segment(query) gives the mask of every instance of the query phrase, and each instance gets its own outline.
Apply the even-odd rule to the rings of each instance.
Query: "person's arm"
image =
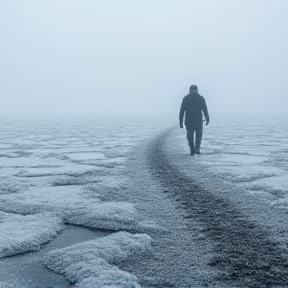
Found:
[[[179,118],[180,128],[183,128],[183,121],[185,110],[186,112],[185,98],[183,98],[180,109]]]
[[[203,96],[203,106],[202,110],[204,114],[206,122],[206,125],[208,125],[210,121],[210,119],[209,115],[208,110],[205,99],[204,98]]]

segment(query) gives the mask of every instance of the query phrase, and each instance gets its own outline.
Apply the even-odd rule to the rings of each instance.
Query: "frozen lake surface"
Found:
[[[195,157],[196,163],[209,174],[209,177],[222,179],[224,183],[232,184],[235,187],[242,188],[252,194],[256,194],[260,197],[266,199],[268,204],[280,208],[288,210],[288,118],[267,118],[248,118],[246,121],[242,119],[233,119],[219,122],[207,127],[203,138],[202,153],[201,157]],[[185,135],[179,135],[179,144],[182,148],[188,150],[184,140]]]
[[[129,155],[131,148],[160,129],[161,125],[153,125],[143,122],[130,124],[126,122],[117,121],[108,123],[101,123],[58,123],[52,124],[42,123],[6,124],[1,126],[0,160],[0,229],[1,233],[0,242],[0,254],[1,260],[0,276],[0,286],[6,283],[19,287],[45,287],[64,282],[47,270],[46,280],[36,267],[35,262],[41,265],[40,261],[50,248],[43,245],[59,235],[69,234],[58,248],[72,245],[69,239],[73,230],[86,234],[86,241],[106,235],[103,231],[115,232],[123,230],[128,231],[141,231],[146,230],[147,223],[142,223],[137,220],[137,213],[133,203],[108,200],[111,190],[120,191],[125,188],[127,181],[123,169]],[[134,239],[132,234],[120,235],[119,241],[131,241],[129,252],[141,242],[142,237]],[[99,267],[103,266],[112,275],[116,268],[112,266],[102,257],[95,256],[95,260],[100,259]],[[22,256],[25,261],[19,262],[19,258],[3,258],[23,253],[42,249],[41,253]],[[72,229],[68,224],[97,229],[95,233],[79,231],[81,227]],[[79,282],[82,277],[76,279],[73,270],[67,278]],[[76,258],[85,252],[85,248],[79,248]],[[81,237],[74,232],[75,244]],[[112,243],[109,247],[113,247],[118,245]],[[10,266],[15,263],[14,271]],[[129,277],[128,273],[122,277]],[[118,246],[119,252],[123,251]],[[120,257],[116,253],[115,258]]]
[[[132,273],[120,269],[122,263],[130,259],[140,258],[151,251],[154,233],[164,228],[157,216],[144,219],[136,204],[145,201],[135,192],[135,197],[120,197],[128,190],[131,195],[131,181],[138,182],[127,175],[127,163],[132,159],[138,162],[135,147],[140,146],[143,151],[152,138],[171,126],[171,122],[141,121],[134,123],[126,121],[75,122],[73,123],[7,123],[1,125],[0,160],[0,276],[0,287],[27,288],[40,288],[50,286],[68,287],[69,283],[76,283],[80,288],[113,287],[124,285],[131,287],[140,287],[140,280]],[[217,121],[204,129],[202,155],[193,157],[189,156],[186,140],[185,130],[173,130],[165,144],[170,161],[176,165],[182,173],[197,180],[199,184],[210,190],[221,189],[221,193],[245,211],[254,203],[263,208],[269,206],[273,214],[279,211],[280,223],[276,228],[272,220],[264,225],[270,225],[284,245],[288,245],[285,219],[280,215],[288,215],[288,121],[276,119],[249,119],[245,121],[239,118],[227,121]],[[256,210],[255,223],[262,217],[261,211]],[[277,228],[283,221],[282,232]],[[246,201],[254,202],[248,205]],[[147,182],[148,189],[151,183]]]

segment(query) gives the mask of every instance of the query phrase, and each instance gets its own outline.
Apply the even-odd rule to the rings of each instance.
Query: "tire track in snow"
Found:
[[[269,238],[269,233],[252,222],[231,203],[227,200],[199,187],[194,179],[182,175],[173,164],[168,160],[163,147],[165,141],[171,132],[171,128],[157,137],[151,144],[149,152],[147,155],[151,170],[165,188],[166,191],[182,202],[184,208],[187,212],[187,217],[191,222],[195,221],[199,221],[204,227],[201,232],[214,244],[214,253],[209,265],[220,271],[219,276],[216,280],[219,283],[241,287],[286,287],[288,282],[288,262],[287,251],[279,247],[279,243],[275,242]]]

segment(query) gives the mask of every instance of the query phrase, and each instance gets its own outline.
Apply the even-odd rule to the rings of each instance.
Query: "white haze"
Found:
[[[161,115],[177,117],[182,98],[188,91],[189,85],[197,84],[200,92],[206,99],[211,116],[226,114],[284,114],[287,106],[288,44],[288,0],[281,0],[193,0],[41,0],[0,0],[0,118],[19,117],[67,117],[98,116],[110,118],[114,116],[150,116]]]

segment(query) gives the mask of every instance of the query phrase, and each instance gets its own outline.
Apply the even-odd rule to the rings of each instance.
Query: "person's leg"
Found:
[[[196,135],[195,152],[196,154],[200,154],[200,150],[202,137],[203,129],[203,125],[199,125],[196,129]]]
[[[189,128],[188,130],[187,128],[187,138],[190,148],[190,154],[193,155],[195,154],[194,139],[194,135],[195,129],[193,129]]]

